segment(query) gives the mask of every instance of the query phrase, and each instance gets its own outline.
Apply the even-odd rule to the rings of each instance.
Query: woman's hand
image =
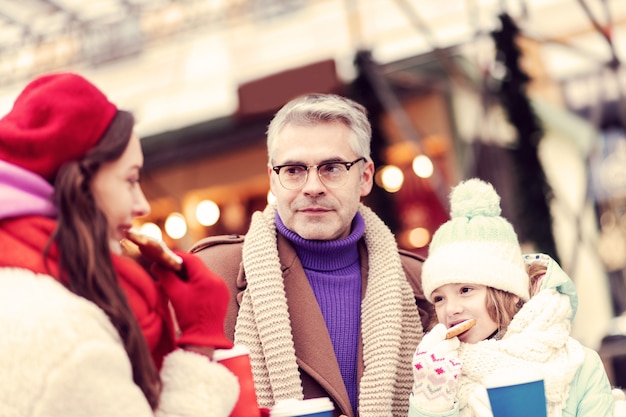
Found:
[[[189,350],[201,347],[218,348],[230,348],[234,345],[225,337],[223,328],[229,297],[229,291],[224,281],[206,267],[202,260],[195,255],[179,251],[175,252],[184,259],[181,271],[175,272],[158,264],[153,265],[152,270],[158,281],[171,302],[181,334],[178,340],[178,345]],[[205,349],[200,350],[213,356],[211,352]]]

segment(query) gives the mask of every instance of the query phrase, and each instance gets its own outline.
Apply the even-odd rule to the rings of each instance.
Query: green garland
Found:
[[[502,63],[506,69],[506,74],[501,82],[499,96],[508,118],[517,133],[518,146],[510,151],[515,167],[516,196],[518,200],[515,205],[516,228],[521,242],[532,242],[538,251],[548,254],[558,262],[557,252],[552,231],[552,219],[549,204],[553,197],[553,192],[548,182],[538,157],[538,147],[544,133],[542,125],[536,116],[526,95],[525,88],[530,78],[519,66],[521,53],[515,41],[519,31],[513,20],[506,13],[499,16],[502,26],[500,30],[492,32],[497,52],[496,59]]]

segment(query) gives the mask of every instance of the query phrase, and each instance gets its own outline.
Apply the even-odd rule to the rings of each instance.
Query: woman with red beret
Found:
[[[135,261],[122,255],[120,244],[135,217],[148,214],[150,207],[139,185],[143,156],[138,137],[133,132],[134,119],[130,113],[118,109],[101,91],[83,77],[70,73],[57,73],[36,78],[20,93],[9,113],[0,119],[0,326],[2,333],[0,340],[0,416],[12,416],[228,416],[237,399],[239,388],[236,377],[221,365],[211,360],[213,350],[233,347],[222,331],[229,293],[221,278],[210,272],[196,256],[180,252],[184,267],[178,273],[156,265],[152,267],[156,281]],[[176,337],[168,302],[173,308],[181,331]]]

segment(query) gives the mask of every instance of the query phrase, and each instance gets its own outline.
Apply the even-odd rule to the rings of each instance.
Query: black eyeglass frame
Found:
[[[328,165],[339,164],[344,165],[346,169],[346,173],[349,172],[351,167],[357,164],[361,161],[367,162],[366,157],[360,157],[355,160],[350,162],[340,161],[334,161],[326,162],[316,165],[292,164],[288,164],[273,166],[272,169],[278,176],[280,182],[280,169],[287,167],[300,167],[304,168],[306,173],[305,178],[301,186],[307,181],[309,169],[315,167],[317,170],[319,177],[320,168]],[[287,189],[290,189],[284,185],[281,180],[281,185]],[[323,178],[320,175],[320,179],[324,182]],[[300,187],[295,187],[294,190]]]

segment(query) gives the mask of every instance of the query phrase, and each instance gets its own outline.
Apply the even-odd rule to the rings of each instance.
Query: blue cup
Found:
[[[494,417],[547,417],[547,409],[544,384],[543,378],[538,380],[530,381],[511,385],[487,387],[487,392],[492,411]]]

